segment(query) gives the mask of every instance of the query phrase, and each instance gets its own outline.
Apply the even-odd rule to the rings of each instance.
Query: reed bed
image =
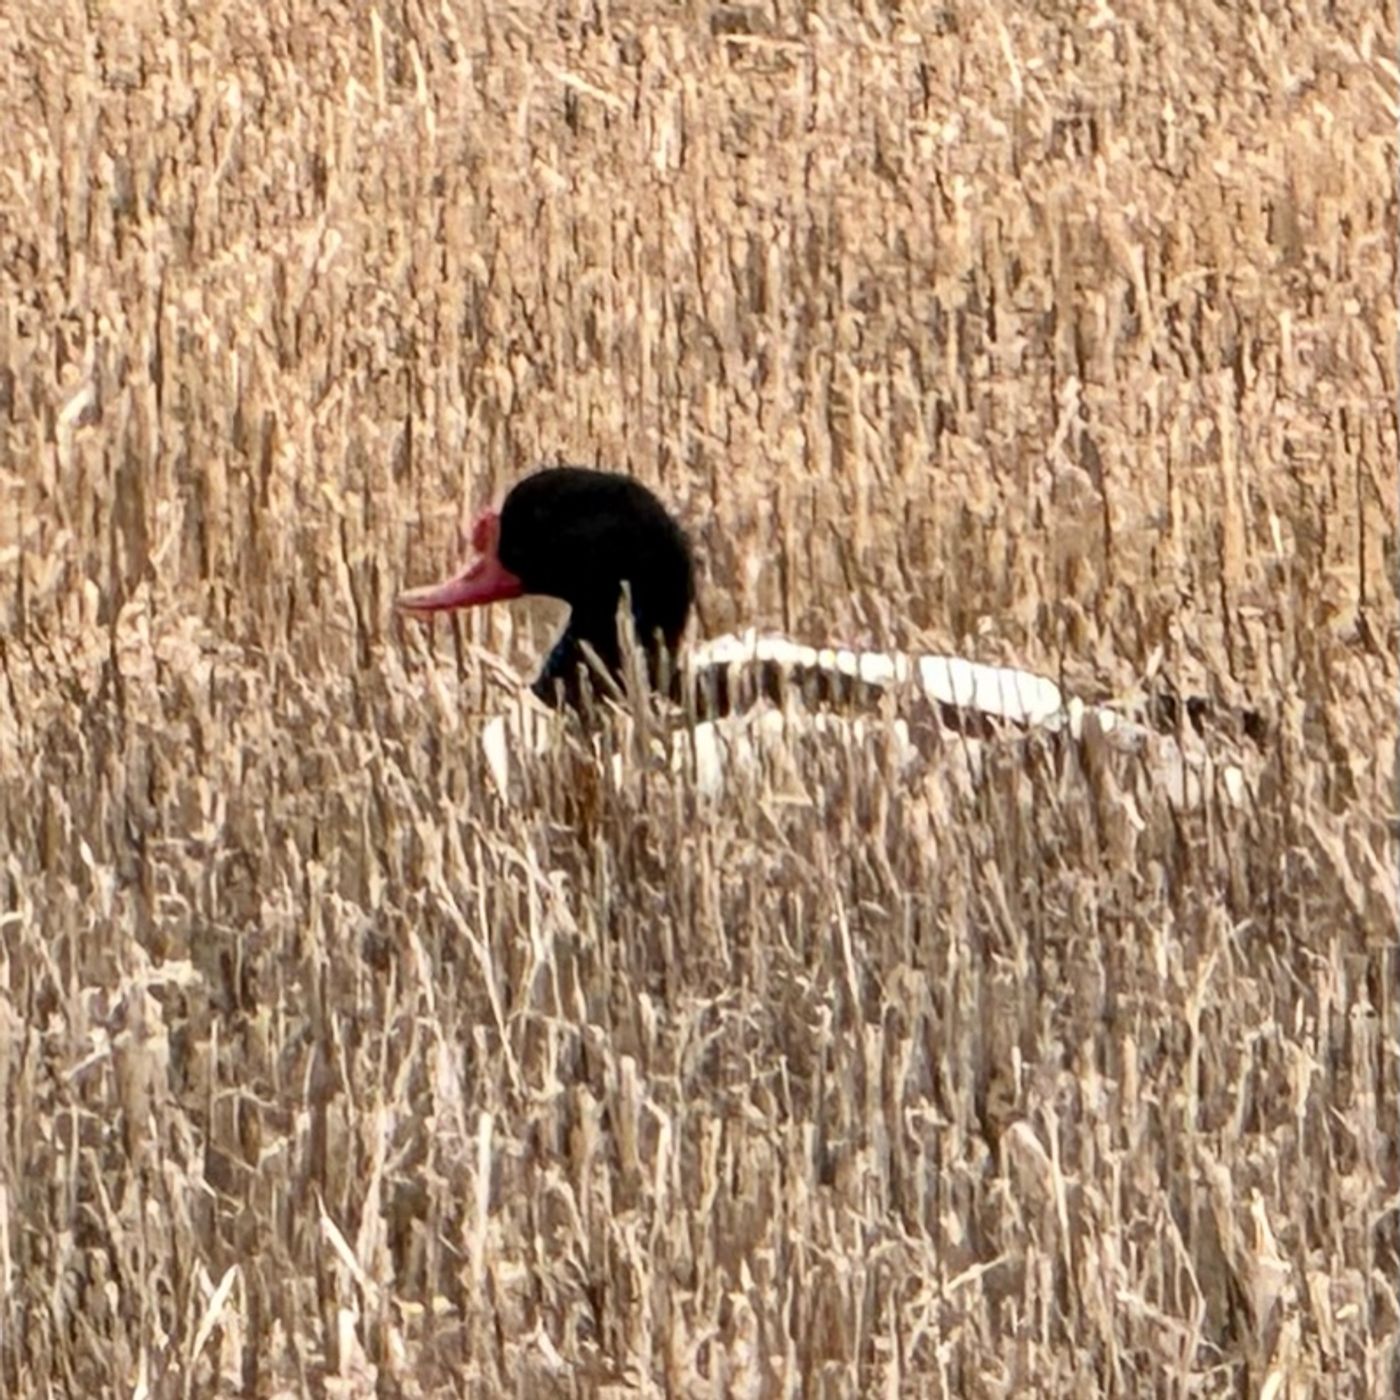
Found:
[[[1395,3],[834,4],[348,5],[11,0],[0,23],[0,1103],[0,1389],[11,1395],[1383,1395],[1397,1371],[1396,309]],[[1052,673],[1081,696],[1130,702],[1162,682],[1265,718],[1242,801],[1169,802],[1140,767],[1082,746],[1011,741],[959,778],[957,747],[902,770],[886,740],[803,736],[712,799],[632,745],[615,764],[567,734],[504,801],[489,782],[479,732],[547,643],[559,610],[522,604],[423,628],[395,619],[392,595],[452,563],[459,521],[535,463],[566,459],[634,471],[676,506],[702,559],[702,631],[758,624],[809,640],[944,649]],[[1226,756],[1252,744],[1223,721],[1207,736]]]

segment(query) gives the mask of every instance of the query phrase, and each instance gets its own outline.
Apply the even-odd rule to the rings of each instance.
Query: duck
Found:
[[[1116,748],[1141,748],[1150,728],[1112,708],[1065,697],[1056,681],[1034,672],[945,655],[889,653],[838,646],[811,646],[755,629],[685,645],[685,635],[697,597],[693,547],[683,526],[650,487],[628,474],[563,464],[538,469],[515,483],[499,505],[480,512],[469,531],[474,556],[456,573],[439,583],[407,589],[395,599],[400,614],[425,621],[447,612],[536,596],[558,599],[570,608],[565,625],[529,688],[537,707],[528,748],[544,748],[542,710],[594,716],[600,698],[621,700],[638,687],[685,715],[689,762],[707,791],[717,787],[727,744],[722,726],[739,723],[740,748],[772,745],[798,708],[815,731],[829,731],[840,719],[862,734],[874,725],[885,696],[910,697],[941,730],[979,744],[1002,735],[1031,732],[1112,735]],[[482,736],[494,780],[503,791],[509,780],[507,721],[499,716]],[[899,715],[892,731],[906,757],[913,752],[908,719]],[[1188,763],[1173,783],[1186,797]],[[673,768],[685,762],[677,745]]]

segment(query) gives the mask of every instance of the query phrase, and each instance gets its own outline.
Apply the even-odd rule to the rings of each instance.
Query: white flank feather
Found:
[[[1108,708],[1065,699],[1055,682],[1027,671],[978,663],[954,656],[888,654],[843,648],[813,648],[752,631],[699,643],[690,652],[687,664],[696,671],[722,665],[739,669],[761,663],[834,672],[878,688],[908,686],[935,704],[953,706],[1025,727],[1068,731],[1073,738],[1140,755],[1154,785],[1173,804],[1194,808],[1212,789],[1236,807],[1246,799],[1247,783],[1239,765],[1215,763],[1197,736],[1164,734]],[[654,756],[677,776],[691,775],[697,793],[718,797],[734,774],[790,770],[790,742],[795,732],[861,746],[883,734],[894,741],[897,767],[906,769],[918,755],[906,721],[761,704],[748,712],[657,735],[656,743],[669,745]],[[525,695],[516,707],[487,721],[481,733],[482,748],[493,783],[503,798],[509,794],[515,765],[546,755],[559,738],[560,716]],[[622,750],[612,756],[613,778],[620,783],[627,772]],[[961,748],[980,748],[981,740],[964,739]]]

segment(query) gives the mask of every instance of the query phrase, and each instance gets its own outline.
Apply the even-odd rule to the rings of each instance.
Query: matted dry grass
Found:
[[[12,1394],[447,1394],[1382,1395],[1397,1367],[1396,420],[1394,5],[1083,4],[763,5],[398,6],[12,2],[2,8],[0,266],[0,1389]],[[1273,725],[1248,802],[1180,812],[1112,765],[1015,745],[956,803],[932,771],[896,775],[883,748],[794,742],[803,803],[756,774],[715,805],[637,763],[613,772],[568,743],[504,806],[487,785],[477,716],[509,698],[491,651],[528,667],[556,614],[519,606],[426,632],[394,621],[391,596],[450,562],[455,520],[537,461],[562,458],[635,470],[685,514],[704,559],[704,626],[780,625],[801,638],[948,646],[1061,674],[1086,696],[1131,695],[1153,669],[1231,705],[1249,695]]]

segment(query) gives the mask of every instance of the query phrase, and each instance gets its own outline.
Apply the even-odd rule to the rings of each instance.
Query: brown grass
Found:
[[[1396,418],[1394,2],[1284,7],[1218,3],[597,6],[208,4],[12,0],[0,10],[0,426],[0,1389],[12,1394],[438,1394],[1383,1395],[1397,1368]],[[1011,748],[951,807],[933,773],[893,776],[880,749],[794,743],[808,802],[776,801],[761,774],[714,807],[657,771],[601,767],[572,744],[532,769],[509,807],[487,787],[477,719],[508,696],[481,647],[529,666],[556,612],[515,606],[429,632],[394,621],[392,594],[450,562],[454,520],[538,461],[562,458],[632,469],[677,504],[704,554],[704,626],[784,626],[799,637],[942,646],[1049,670],[1089,696],[1130,694],[1153,668],[1229,703],[1251,695],[1273,725],[1247,804],[1176,813],[1127,771]]]

